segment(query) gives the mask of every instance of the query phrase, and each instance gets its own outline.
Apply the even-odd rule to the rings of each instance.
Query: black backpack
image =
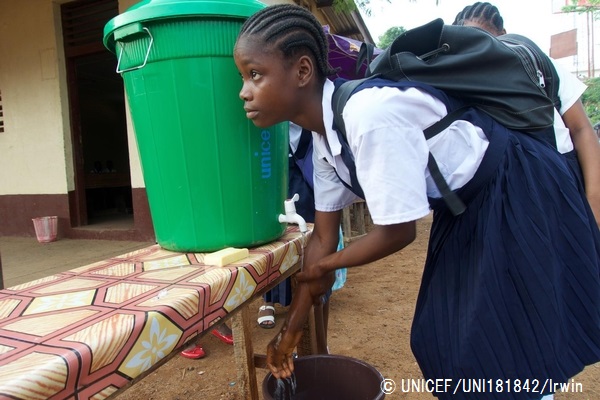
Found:
[[[445,129],[467,109],[474,107],[484,112],[506,127],[536,135],[556,147],[553,125],[555,108],[561,107],[558,95],[559,78],[551,61],[534,42],[523,36],[512,34],[495,37],[483,30],[472,27],[445,25],[442,19],[436,19],[425,25],[407,31],[397,37],[391,45],[369,63],[365,78],[347,81],[337,86],[332,99],[334,123],[342,142],[346,142],[342,111],[349,97],[358,90],[360,85],[373,78],[424,83],[440,90],[465,104],[460,108],[455,110],[427,130],[427,136],[432,137]],[[462,213],[464,205],[448,187],[430,153],[428,167],[447,204],[455,215]],[[351,157],[346,156],[345,163],[354,176],[355,166]],[[364,197],[357,181],[352,183],[352,190],[360,196]],[[360,53],[364,56],[371,53],[366,44]]]
[[[534,133],[541,133],[553,125],[555,107],[560,108],[558,94],[559,78],[551,61],[534,42],[523,36],[512,34],[495,37],[483,30],[465,26],[444,25],[443,19],[436,19],[425,25],[407,31],[397,37],[390,46],[369,63],[364,80],[377,77],[395,81],[406,80],[428,84],[487,113],[507,128]],[[343,85],[335,94],[334,111],[341,110],[354,90],[363,80],[355,80]]]

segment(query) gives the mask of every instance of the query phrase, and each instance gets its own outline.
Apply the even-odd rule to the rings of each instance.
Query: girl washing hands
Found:
[[[240,92],[248,118],[259,128],[289,120],[313,132],[314,156],[315,227],[305,250],[304,270],[297,275],[298,283],[285,324],[267,348],[267,362],[275,378],[288,378],[293,372],[292,352],[299,341],[309,310],[332,285],[336,268],[362,266],[400,250],[415,240],[417,220],[434,211],[429,247],[411,333],[412,350],[426,379],[532,379],[564,382],[600,358],[600,234],[582,188],[568,164],[554,149],[529,135],[508,130],[477,110],[470,109],[457,121],[428,141],[422,131],[442,118],[457,102],[436,89],[421,85],[390,86],[394,83],[380,80],[352,95],[343,111],[348,143],[356,164],[357,175],[375,226],[372,231],[336,253],[341,210],[358,198],[346,185],[350,182],[349,170],[342,160],[342,145],[333,126],[331,103],[334,83],[327,79],[333,72],[327,62],[327,41],[319,22],[307,9],[293,5],[276,5],[267,7],[249,18],[240,31],[233,54],[244,83]],[[454,217],[445,206],[427,168],[429,152],[433,154],[447,183],[466,205],[464,213]],[[548,387],[542,392],[525,391],[484,393],[476,398],[512,399],[538,399],[554,390]],[[434,393],[441,398],[465,398],[467,394],[460,392],[453,395],[442,392]]]

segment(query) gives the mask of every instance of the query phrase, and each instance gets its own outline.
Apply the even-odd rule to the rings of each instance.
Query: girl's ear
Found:
[[[309,56],[306,55],[299,57],[297,65],[298,83],[299,87],[306,86],[311,80],[315,74],[314,65],[312,60]]]

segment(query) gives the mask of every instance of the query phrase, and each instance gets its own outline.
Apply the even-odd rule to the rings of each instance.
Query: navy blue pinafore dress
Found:
[[[467,207],[462,214],[454,217],[442,199],[429,199],[434,213],[427,256],[411,332],[411,347],[425,378],[448,380],[450,388],[440,385],[434,394],[442,399],[537,399],[555,391],[554,384],[567,381],[586,366],[600,361],[600,233],[584,193],[581,178],[567,159],[546,142],[533,136],[507,129],[482,112],[470,108],[460,117],[482,128],[490,143],[478,171],[469,183],[455,192]],[[450,111],[461,105],[437,89],[417,83],[383,81],[370,86],[419,87],[442,100]]]
[[[545,142],[532,136],[507,129],[482,112],[471,110],[461,117],[481,127],[491,143],[478,170],[470,182],[456,192],[466,205],[466,212],[454,217],[440,199],[430,201],[434,214],[427,257],[411,333],[411,348],[426,378],[452,379],[454,394],[444,390],[435,394],[441,399],[537,399],[556,390],[554,384],[565,382],[585,367],[600,360],[600,234],[579,177],[566,158]],[[483,388],[473,384],[485,382]]]

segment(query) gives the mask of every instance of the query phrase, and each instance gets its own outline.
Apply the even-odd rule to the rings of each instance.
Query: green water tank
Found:
[[[239,94],[242,82],[233,60],[233,47],[241,26],[248,17],[265,6],[255,0],[144,0],[109,21],[104,27],[104,45],[117,56],[117,72],[122,75],[138,147],[157,242],[165,249],[176,251],[213,251],[228,247],[250,247],[273,241],[283,234],[286,226],[278,221],[278,215],[284,212],[288,181],[288,123],[280,124],[266,129],[255,127],[246,117]]]

